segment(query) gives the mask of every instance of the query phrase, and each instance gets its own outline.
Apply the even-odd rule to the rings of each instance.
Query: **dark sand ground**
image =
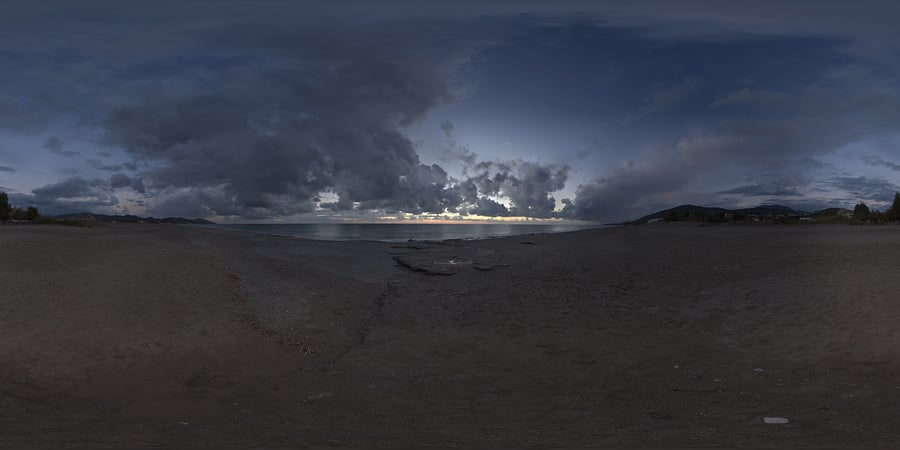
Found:
[[[820,226],[709,226],[677,224],[609,229],[467,242],[424,243],[322,242],[175,226],[113,225],[85,229],[47,226],[0,226],[0,447],[169,448],[201,447],[280,448],[303,446],[415,447],[702,446],[805,447],[820,446],[900,447],[900,228]],[[765,416],[789,417],[788,425],[763,425]]]

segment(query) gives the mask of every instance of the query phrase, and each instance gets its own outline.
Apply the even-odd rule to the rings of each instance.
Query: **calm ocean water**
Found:
[[[323,240],[365,240],[388,241],[467,239],[474,239],[538,233],[554,233],[604,227],[600,225],[545,224],[362,224],[331,223],[327,224],[231,224],[211,225],[210,227],[270,234],[294,236],[305,238]]]

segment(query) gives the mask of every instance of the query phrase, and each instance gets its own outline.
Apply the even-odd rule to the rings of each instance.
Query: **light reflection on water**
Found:
[[[474,239],[538,233],[554,233],[604,227],[599,225],[547,224],[363,224],[329,223],[327,224],[234,224],[212,225],[209,227],[280,235],[284,235],[321,240],[365,240],[388,241],[427,240]]]

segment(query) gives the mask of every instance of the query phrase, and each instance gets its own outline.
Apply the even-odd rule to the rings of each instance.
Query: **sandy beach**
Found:
[[[84,228],[21,225],[0,227],[0,448],[179,448],[190,447],[280,448],[301,446],[444,447],[753,447],[900,446],[900,228],[889,226],[700,226],[682,223],[469,241],[389,243],[313,241],[171,225],[113,225]],[[764,417],[788,418],[789,424],[763,424]]]

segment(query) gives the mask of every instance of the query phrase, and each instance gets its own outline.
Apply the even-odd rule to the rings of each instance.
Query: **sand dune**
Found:
[[[889,446],[900,442],[900,228],[819,226],[769,227],[669,224],[487,240],[433,243],[323,242],[176,226],[113,225],[86,229],[36,226],[0,226],[0,447],[283,447],[303,445],[532,447],[537,446]],[[767,416],[789,418],[787,425],[764,425]]]

